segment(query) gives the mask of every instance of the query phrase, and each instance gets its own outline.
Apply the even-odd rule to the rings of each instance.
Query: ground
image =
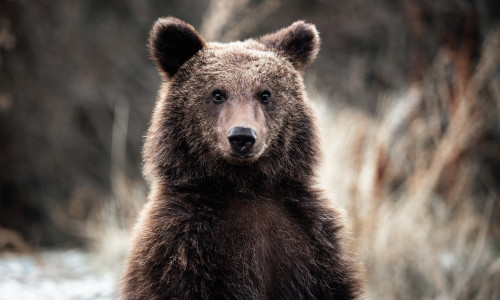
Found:
[[[77,250],[62,250],[37,253],[36,255],[0,254],[0,300],[39,300],[97,299],[116,299],[117,281],[119,275],[116,270],[104,269],[94,257],[96,255]]]

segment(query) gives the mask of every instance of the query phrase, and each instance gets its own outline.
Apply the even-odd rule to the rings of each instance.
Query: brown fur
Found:
[[[121,284],[121,299],[358,299],[363,293],[362,281],[355,256],[348,245],[343,221],[337,211],[327,206],[327,202],[313,186],[319,155],[317,132],[312,108],[305,94],[301,74],[307,64],[313,61],[319,49],[319,39],[315,26],[301,22],[259,39],[227,44],[205,43],[191,26],[175,18],[157,20],[150,37],[151,54],[164,79],[144,148],[145,174],[152,187],[149,199],[134,230],[133,243]],[[251,150],[252,158],[235,157],[227,140],[227,133],[234,125],[254,128],[258,138]],[[211,97],[214,90],[223,92],[225,101],[216,104]],[[271,99],[268,104],[258,100],[263,91],[270,91]]]

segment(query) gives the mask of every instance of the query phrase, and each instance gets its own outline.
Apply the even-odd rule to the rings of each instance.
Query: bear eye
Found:
[[[215,103],[220,103],[224,101],[225,99],[224,93],[219,90],[214,90],[212,93],[212,98]]]
[[[270,100],[271,94],[270,92],[266,90],[267,91],[263,91],[260,95],[260,101],[263,103],[268,103]]]

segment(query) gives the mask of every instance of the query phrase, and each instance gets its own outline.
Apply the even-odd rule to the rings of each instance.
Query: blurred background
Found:
[[[116,299],[116,282],[122,267],[131,228],[148,192],[141,174],[141,146],[161,79],[148,57],[146,43],[150,27],[159,16],[176,16],[195,26],[205,39],[225,42],[262,35],[303,19],[316,25],[323,41],[318,59],[305,73],[306,90],[317,108],[323,139],[324,156],[319,181],[335,204],[345,209],[367,274],[367,299],[500,299],[500,2],[496,0],[459,0],[429,1],[391,0],[311,1],[209,0],[157,1],[0,0],[0,299]]]

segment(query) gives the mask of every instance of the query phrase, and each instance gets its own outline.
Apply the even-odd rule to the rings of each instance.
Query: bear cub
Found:
[[[259,38],[225,44],[204,41],[192,26],[176,18],[168,17],[157,20],[150,33],[149,50],[163,80],[144,147],[144,174],[151,187],[149,198],[136,225],[126,268],[121,281],[120,298],[126,299],[359,299],[363,293],[363,281],[354,251],[350,247],[344,223],[339,212],[331,207],[315,185],[315,174],[318,164],[319,144],[313,108],[305,92],[302,76],[305,68],[315,59],[319,49],[319,37],[315,26],[299,21],[286,28]]]

